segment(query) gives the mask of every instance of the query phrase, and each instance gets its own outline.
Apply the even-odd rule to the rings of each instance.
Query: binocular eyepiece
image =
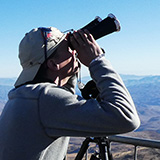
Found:
[[[97,17],[92,21],[86,25],[82,28],[80,29],[83,30],[87,29],[93,36],[95,40],[100,39],[102,37],[107,35],[111,33],[120,31],[120,23],[116,17],[112,14],[108,14],[108,16],[103,20],[99,17]],[[74,48],[70,45],[72,49]],[[72,34],[69,35],[72,36]]]

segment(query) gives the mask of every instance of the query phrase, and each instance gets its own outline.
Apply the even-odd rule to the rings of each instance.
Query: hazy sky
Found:
[[[113,66],[119,73],[124,74],[149,75],[160,75],[160,4],[160,0],[58,0],[33,0],[21,1],[5,0],[0,3],[0,53],[0,77],[17,77],[21,70],[18,57],[18,46],[20,41],[27,32],[34,28],[44,26],[53,26],[58,28],[62,31],[73,28],[77,30],[95,18],[95,16],[99,16],[104,19],[109,13],[113,13],[119,20],[121,24],[121,31],[110,35],[98,40],[99,45],[106,50],[106,58],[110,60]],[[82,76],[87,75],[86,68],[82,72]]]

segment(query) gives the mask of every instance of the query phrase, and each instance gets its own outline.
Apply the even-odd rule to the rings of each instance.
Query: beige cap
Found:
[[[61,42],[63,41],[66,36],[64,33],[60,32],[57,28],[51,27],[49,28],[37,28],[32,30],[28,33],[25,36],[20,43],[19,48],[19,58],[23,69],[17,80],[15,84],[15,87],[25,83],[34,79],[41,65],[56,49],[60,43]]]

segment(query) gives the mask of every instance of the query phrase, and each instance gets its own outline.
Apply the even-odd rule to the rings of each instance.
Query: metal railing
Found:
[[[160,141],[158,140],[153,140],[138,138],[131,137],[119,136],[110,136],[108,137],[109,143],[114,142],[122,143],[130,145],[134,145],[134,160],[137,160],[137,148],[138,146],[151,148],[155,148],[160,149]]]
[[[160,149],[160,140],[154,140],[138,138],[133,137],[119,136],[107,136],[109,137],[94,138],[96,137],[91,138],[87,138],[84,140],[79,152],[78,153],[75,159],[76,160],[82,160],[82,159],[86,152],[86,156],[85,159],[88,160],[88,151],[89,143],[96,143],[99,147],[100,154],[99,154],[100,156],[101,157],[96,159],[107,160],[112,160],[114,159],[112,155],[111,149],[112,144],[111,144],[112,142],[121,143],[128,145],[132,145],[134,146],[134,150],[133,157],[134,155],[134,160],[137,160],[137,147],[144,147]]]

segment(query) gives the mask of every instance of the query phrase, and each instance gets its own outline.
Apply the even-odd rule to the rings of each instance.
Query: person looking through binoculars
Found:
[[[15,88],[9,92],[9,99],[4,109],[0,118],[0,159],[5,160],[63,160],[66,155],[70,136],[83,137],[98,137],[129,132],[135,130],[141,124],[135,107],[131,97],[123,82],[118,74],[113,68],[110,63],[105,57],[101,49],[91,34],[86,30],[79,30],[72,33],[65,34],[53,27],[47,28],[36,28],[27,33],[20,43],[19,48],[19,57],[23,69],[15,84]],[[99,92],[100,102],[93,98],[87,100],[82,97],[75,94],[76,74],[79,72],[80,64],[84,65],[89,68],[90,75],[96,86]]]

